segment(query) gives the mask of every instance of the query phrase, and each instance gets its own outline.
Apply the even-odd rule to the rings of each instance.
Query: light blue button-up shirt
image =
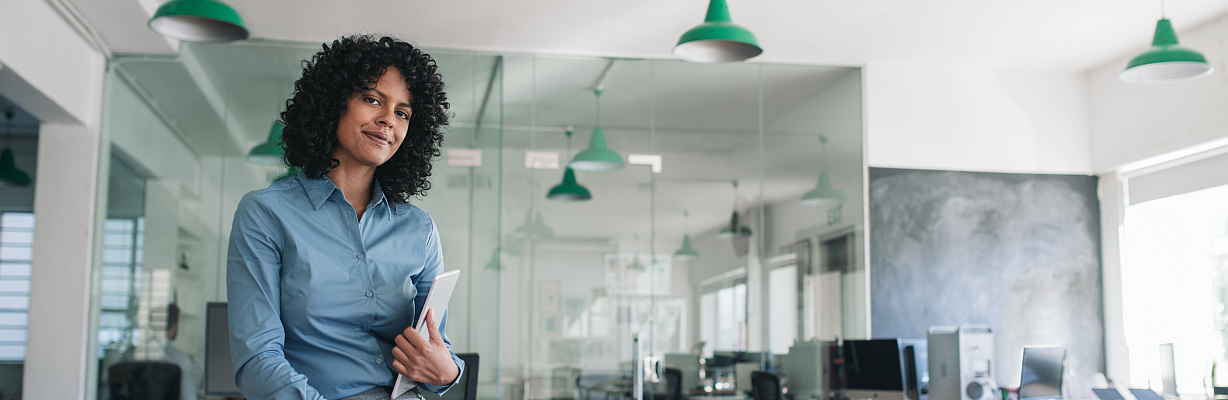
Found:
[[[246,194],[237,206],[230,238],[227,265],[230,341],[237,385],[245,397],[253,399],[336,399],[352,396],[377,386],[392,386],[397,375],[391,367],[394,338],[417,319],[435,276],[444,271],[439,235],[431,216],[415,206],[387,201],[377,182],[361,222],[339,189],[326,177],[316,180],[302,174]],[[430,392],[442,393],[452,386],[419,385]],[[447,312],[439,328],[443,340],[450,344],[445,332]],[[463,371],[464,363],[453,353],[452,358]]]

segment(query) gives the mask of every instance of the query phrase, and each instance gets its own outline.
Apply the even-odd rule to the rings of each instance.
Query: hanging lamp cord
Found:
[[[4,114],[6,119],[5,130],[5,147],[9,148],[12,134],[11,133],[11,122],[14,117],[14,113],[13,109],[9,108],[4,110]]]
[[[595,104],[596,108],[596,126],[598,129],[601,125],[601,99],[602,89],[594,89],[593,91],[595,95],[596,100]]]
[[[821,143],[821,168],[820,174],[824,170],[826,170],[826,163],[827,159],[826,154],[826,149],[827,137],[823,135],[820,135],[819,139]]]

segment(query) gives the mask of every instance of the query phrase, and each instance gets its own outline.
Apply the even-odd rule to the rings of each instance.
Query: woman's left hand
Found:
[[[394,358],[392,366],[395,371],[413,381],[443,386],[450,384],[456,380],[460,372],[458,365],[453,361],[450,351],[439,332],[433,314],[433,309],[427,309],[426,321],[430,340],[425,339],[412,327],[406,328],[403,333],[394,338],[396,346],[391,350]]]

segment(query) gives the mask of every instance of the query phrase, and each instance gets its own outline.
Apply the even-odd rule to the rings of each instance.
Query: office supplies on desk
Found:
[[[1062,381],[1064,373],[1064,366],[1066,349],[1061,347],[1024,347],[1019,394],[1020,400],[1039,399],[1061,399]]]

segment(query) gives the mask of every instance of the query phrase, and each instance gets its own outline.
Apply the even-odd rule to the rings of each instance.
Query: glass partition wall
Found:
[[[643,370],[646,397],[669,396],[673,390],[749,390],[750,369],[800,370],[820,363],[814,352],[825,341],[869,337],[863,231],[863,155],[860,70],[853,68],[744,64],[702,65],[671,61],[486,54],[433,49],[453,113],[427,195],[411,200],[435,219],[443,246],[445,269],[463,271],[450,303],[447,331],[455,352],[480,354],[479,399],[571,399],[630,393],[630,377]],[[249,150],[266,141],[305,60],[318,50],[318,44],[251,41],[229,44],[184,44],[177,57],[131,56],[117,58],[108,68],[103,134],[106,141],[100,214],[94,300],[96,398],[108,399],[117,383],[112,372],[140,363],[174,364],[184,371],[182,385],[200,395],[230,395],[211,386],[221,375],[209,371],[218,349],[206,347],[206,303],[225,301],[225,252],[235,205],[246,192],[262,188],[286,174],[284,166],[258,165],[248,159]],[[625,166],[604,172],[598,162],[566,169],[580,151],[600,149],[595,130]],[[802,392],[820,397],[823,387],[802,388]],[[602,161],[590,151],[580,159]],[[646,368],[632,366],[637,353]]]

